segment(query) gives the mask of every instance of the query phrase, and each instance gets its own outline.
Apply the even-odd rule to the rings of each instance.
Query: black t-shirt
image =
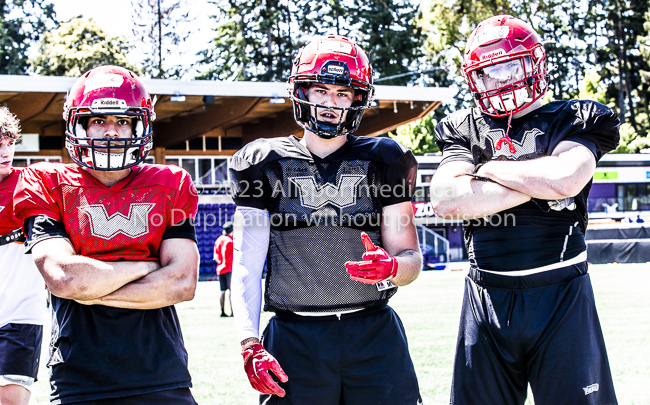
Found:
[[[619,121],[615,113],[606,106],[592,101],[572,100],[552,102],[522,117],[512,120],[508,135],[512,142],[512,147],[502,140],[506,133],[509,117],[497,118],[485,115],[475,108],[458,111],[443,119],[436,127],[436,142],[443,152],[442,164],[457,160],[469,162],[477,166],[492,160],[529,160],[551,155],[561,141],[571,141],[579,143],[590,149],[597,160],[617,146],[619,139]],[[471,265],[490,270],[507,271],[539,267],[573,258],[586,249],[584,235],[587,225],[587,198],[591,185],[590,181],[574,199],[576,208],[572,210],[564,209],[560,211],[549,210],[541,200],[536,203],[532,201],[494,215],[487,219],[465,221],[465,241]]]
[[[381,216],[383,207],[411,200],[415,186],[417,163],[411,152],[389,138],[368,138],[349,135],[345,144],[338,150],[322,159],[312,154],[300,144],[297,137],[261,139],[248,145],[234,155],[231,161],[230,175],[234,201],[239,206],[251,207],[269,211],[271,227],[265,294],[265,309],[273,311],[319,312],[365,308],[385,304],[397,289],[379,291],[375,285],[368,285],[351,280],[344,266],[344,262],[361,260],[364,249],[359,234],[365,230],[376,245],[381,247]]]

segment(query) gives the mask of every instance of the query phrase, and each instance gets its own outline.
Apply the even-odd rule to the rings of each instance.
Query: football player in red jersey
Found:
[[[20,136],[20,122],[6,107],[0,107],[0,263],[0,341],[0,404],[28,405],[31,387],[37,376],[41,350],[43,322],[46,315],[43,279],[36,268],[31,255],[25,255],[21,244],[25,240],[21,227],[21,223],[13,214],[13,194],[21,171],[12,167],[16,143]]]
[[[25,169],[15,192],[15,213],[24,223],[27,251],[31,251],[52,295],[52,305],[55,313],[50,355],[52,401],[57,403],[196,404],[189,389],[191,382],[181,330],[174,304],[193,299],[197,281],[199,258],[193,222],[197,209],[198,197],[189,174],[176,166],[141,164],[151,148],[154,111],[150,97],[141,80],[133,73],[120,67],[102,66],[89,71],[77,80],[67,97],[63,115],[66,122],[66,144],[74,164],[38,163]]]
[[[556,101],[545,104],[541,100],[549,85],[546,54],[542,40],[528,23],[508,15],[499,15],[482,21],[470,36],[465,49],[463,73],[478,107],[457,111],[444,119],[436,126],[436,140],[444,156],[431,184],[434,211],[441,217],[464,221],[465,238],[470,262],[460,323],[451,396],[451,404],[524,404],[529,383],[537,404],[617,404],[606,351],[587,268],[584,234],[587,226],[587,199],[597,160],[617,146],[619,138],[619,121],[615,113],[602,104],[585,100]]]
[[[216,272],[219,279],[221,292],[220,293],[219,301],[221,312],[221,317],[228,317],[225,311],[226,292],[230,290],[232,271],[233,249],[233,241],[232,237],[233,225],[230,221],[223,224],[223,234],[216,239],[214,249],[214,259],[217,263]],[[230,303],[231,309],[231,317],[232,315],[232,306]]]
[[[387,304],[398,288],[414,281],[421,271],[422,261],[411,208],[417,164],[411,152],[388,138],[355,137],[351,134],[358,128],[364,110],[370,106],[374,91],[371,65],[362,49],[347,38],[338,36],[320,37],[304,47],[295,60],[288,86],[296,121],[305,129],[302,137],[260,139],[247,145],[233,156],[230,168],[233,196],[236,203],[232,289],[232,304],[243,353],[244,367],[252,387],[261,392],[260,404],[421,404],[417,378],[409,352],[405,332],[398,316]],[[264,309],[275,313],[259,340],[262,268],[268,257]]]

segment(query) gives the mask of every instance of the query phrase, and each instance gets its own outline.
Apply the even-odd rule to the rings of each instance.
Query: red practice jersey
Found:
[[[15,217],[13,211],[13,196],[16,185],[20,175],[20,169],[13,168],[12,173],[0,182],[0,236],[8,234],[22,226],[22,222]]]
[[[233,240],[232,236],[228,235],[222,235],[215,241],[214,257],[218,264],[217,267],[217,275],[225,274],[232,271],[233,255]]]
[[[162,236],[171,226],[189,218],[194,218],[198,205],[198,195],[188,173],[179,167],[162,165],[144,165],[133,167],[129,175],[113,186],[107,187],[76,164],[37,163],[25,169],[23,178],[16,189],[14,201],[16,216],[23,221],[32,216],[44,215],[62,223],[77,253],[84,256],[105,261],[127,260],[134,261],[158,259]]]

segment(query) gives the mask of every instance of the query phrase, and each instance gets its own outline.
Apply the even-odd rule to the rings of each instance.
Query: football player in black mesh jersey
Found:
[[[617,404],[603,337],[587,269],[584,235],[587,224],[587,198],[597,161],[618,144],[619,119],[608,107],[592,101],[577,100],[543,103],[541,99],[547,89],[548,79],[546,53],[541,39],[528,23],[508,15],[499,15],[482,21],[469,37],[464,55],[463,74],[474,96],[478,107],[454,112],[436,126],[436,140],[443,153],[443,159],[431,183],[432,203],[437,216],[464,221],[465,240],[470,262],[461,315],[450,404],[524,404],[529,382],[536,404]]]
[[[366,54],[348,38],[337,36],[317,38],[302,49],[295,60],[288,86],[296,120],[304,129],[304,137],[261,139],[247,145],[233,156],[230,171],[233,194],[237,209],[234,219],[234,258],[232,282],[232,304],[243,353],[244,367],[253,388],[261,392],[260,404],[421,404],[418,384],[401,320],[387,304],[398,288],[414,281],[421,271],[422,263],[410,202],[414,189],[417,164],[412,153],[390,139],[352,136],[373,98],[372,70]],[[264,310],[275,312],[259,340],[262,270],[267,259],[264,300]]]

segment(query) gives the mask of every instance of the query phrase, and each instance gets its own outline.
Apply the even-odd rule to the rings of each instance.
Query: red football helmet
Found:
[[[331,35],[318,38],[301,49],[293,64],[292,73],[287,82],[287,86],[293,106],[295,119],[299,125],[323,138],[332,138],[337,136],[354,132],[359,126],[364,110],[369,108],[374,96],[373,71],[368,58],[363,50],[346,37]],[[333,107],[310,103],[306,96],[306,91],[312,83],[330,84],[346,86],[355,90],[354,101],[350,107]],[[319,122],[311,112],[316,112],[318,108],[340,110],[341,112],[337,123]]]
[[[508,15],[499,15],[487,19],[480,23],[470,36],[467,42],[462,69],[464,78],[467,82],[479,108],[487,115],[499,117],[506,116],[524,109],[543,96],[548,88],[548,78],[546,54],[540,37],[528,23]]]
[[[155,115],[151,99],[141,79],[131,71],[117,66],[102,66],[89,70],[77,80],[68,94],[64,107],[63,117],[66,122],[66,146],[73,160],[79,165],[100,171],[112,171],[125,169],[141,163],[147,156],[152,147],[152,126]],[[131,138],[117,138],[108,143],[103,139],[87,137],[86,131],[90,117],[107,115],[131,117],[133,134]]]

